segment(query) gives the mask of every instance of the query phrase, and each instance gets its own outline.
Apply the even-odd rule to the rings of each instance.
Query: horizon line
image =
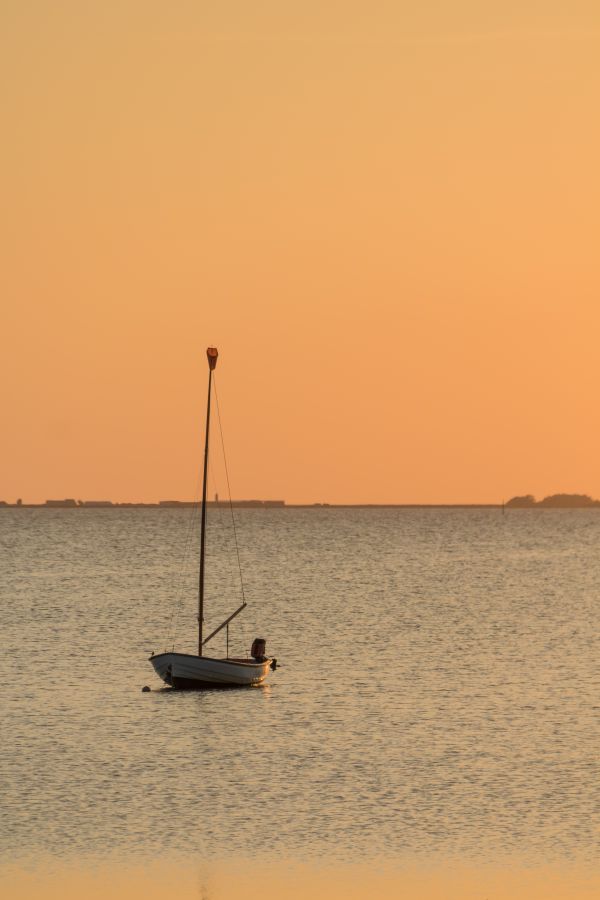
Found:
[[[509,500],[478,502],[378,502],[374,501],[352,502],[326,502],[322,501],[302,502],[289,502],[283,499],[220,499],[218,493],[206,501],[207,506],[221,508],[231,507],[240,508],[260,508],[264,509],[283,508],[503,508],[591,508],[600,506],[600,501],[593,499],[590,495],[574,493],[557,493],[548,495],[538,501],[532,494],[512,496]],[[198,498],[191,500],[168,499],[145,501],[86,500],[70,498],[51,499],[24,502],[21,497],[13,503],[0,499],[0,508],[45,508],[49,509],[64,508],[124,508],[139,507],[162,508],[186,508],[199,507],[202,501]]]

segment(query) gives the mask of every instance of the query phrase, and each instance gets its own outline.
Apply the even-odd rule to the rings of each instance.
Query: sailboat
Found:
[[[266,644],[263,638],[254,638],[249,658],[231,658],[228,653],[229,642],[228,637],[229,624],[247,605],[245,601],[223,622],[206,637],[203,636],[204,613],[207,485],[212,378],[217,363],[218,349],[210,346],[207,351],[209,371],[204,458],[201,517],[199,583],[198,600],[198,655],[171,651],[151,655],[149,660],[158,676],[170,687],[184,689],[198,689],[214,687],[233,687],[259,685],[277,665],[276,659],[267,657],[265,653]],[[227,654],[225,658],[214,658],[204,654],[204,648],[223,628],[227,628]]]

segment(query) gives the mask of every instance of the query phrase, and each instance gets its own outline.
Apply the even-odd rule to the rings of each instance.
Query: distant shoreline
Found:
[[[230,506],[236,509],[260,509],[265,510],[284,509],[496,509],[501,510],[554,509],[600,509],[600,507],[592,504],[584,506],[574,504],[558,506],[535,504],[524,506],[499,503],[483,503],[479,504],[459,503],[454,504],[434,503],[346,503],[314,503],[298,504],[281,501],[233,501]],[[66,503],[59,501],[40,503],[9,503],[0,501],[0,509],[93,510],[152,509],[174,509],[197,508],[201,505],[199,501],[118,502],[102,502],[86,501],[79,503]],[[217,501],[207,501],[207,506],[213,508],[230,508],[229,502]]]
[[[275,503],[267,501],[240,501],[224,502],[207,501],[207,507],[212,508],[257,509],[269,510],[276,509],[292,509],[379,508],[484,508],[502,509],[503,504],[456,504],[392,503],[388,504],[370,503],[345,504],[323,503],[315,503],[299,504],[280,502]],[[0,509],[42,509],[53,510],[60,509],[83,510],[97,509],[109,510],[134,508],[171,509],[199,508],[202,504],[198,501],[160,502],[83,502],[79,504],[62,503],[58,501],[50,503],[28,503],[12,504],[0,501]]]

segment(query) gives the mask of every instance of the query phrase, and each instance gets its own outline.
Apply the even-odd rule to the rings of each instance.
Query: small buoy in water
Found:
[[[150,692],[150,687],[146,685],[142,688],[142,692]]]

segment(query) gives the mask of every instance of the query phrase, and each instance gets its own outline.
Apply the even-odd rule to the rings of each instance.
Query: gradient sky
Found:
[[[197,485],[209,342],[220,347],[218,381],[233,495],[303,502],[496,502],[522,492],[586,491],[600,497],[600,279],[598,246],[600,230],[600,7],[596,1],[470,0],[338,2],[103,0],[3,0],[0,13],[2,353],[2,455],[0,499],[40,501],[50,497],[126,500],[192,497]]]

